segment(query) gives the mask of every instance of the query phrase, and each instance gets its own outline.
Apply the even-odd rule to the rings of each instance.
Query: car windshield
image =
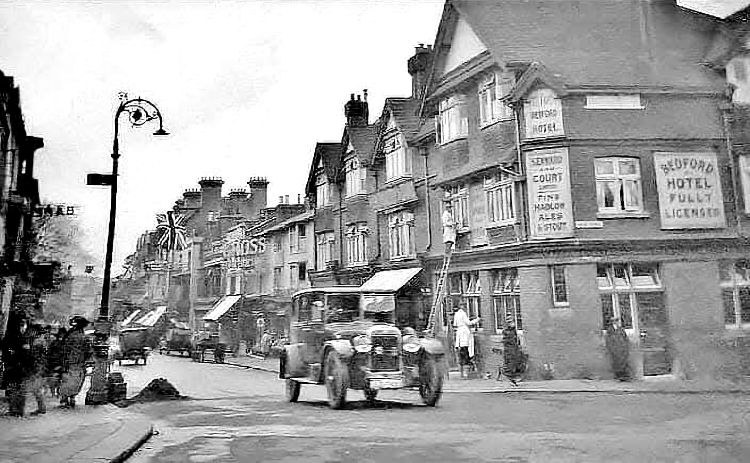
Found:
[[[343,295],[340,294],[336,295],[328,295],[328,306],[326,310],[326,323],[345,322],[350,322],[359,319],[360,302],[359,295],[355,294],[349,294]]]
[[[364,311],[364,319],[367,320],[372,321],[376,323],[393,324],[393,312],[388,311],[386,312],[380,312]]]

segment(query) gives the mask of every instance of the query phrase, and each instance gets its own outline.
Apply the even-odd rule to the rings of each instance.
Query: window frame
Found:
[[[455,94],[441,100],[438,105],[438,114],[436,117],[436,141],[438,145],[443,145],[468,136],[468,121],[466,96],[462,94]]]
[[[602,319],[601,330],[606,331],[610,325],[611,317],[617,317],[626,332],[633,337],[639,329],[638,312],[638,295],[646,293],[659,293],[663,296],[665,288],[661,276],[661,270],[658,262],[610,262],[597,264],[597,285],[600,295],[600,301],[608,298],[612,313],[606,316],[602,310]],[[637,279],[643,278],[634,273],[634,267],[651,267],[653,284],[644,284]],[[627,316],[623,312],[623,298],[627,298]],[[603,268],[604,274],[600,273]]]
[[[320,271],[326,269],[329,262],[333,262],[333,248],[335,241],[335,234],[331,231],[324,231],[316,234],[316,244],[315,249],[316,269]]]
[[[368,259],[367,252],[368,248],[367,243],[368,228],[366,223],[362,222],[354,224],[350,224],[347,228],[345,236],[346,241],[347,259],[347,267],[363,266],[368,264]]]
[[[348,198],[366,194],[366,168],[361,163],[357,155],[349,154],[344,161],[345,169],[345,197]]]
[[[404,178],[408,178],[412,177],[412,171],[411,152],[409,148],[403,144],[400,133],[386,140],[386,149],[384,153],[385,163],[385,183],[392,182]]]
[[[631,156],[608,156],[606,157],[599,157],[594,159],[594,172],[596,193],[597,209],[599,214],[641,214],[645,212],[643,200],[643,185],[642,172],[640,162],[640,158]],[[626,182],[636,182],[637,186],[637,193],[636,197],[638,205],[636,208],[626,205]],[[614,183],[616,188],[612,191],[613,197],[613,206],[606,206],[606,197],[601,186],[606,183]],[[633,161],[636,171],[634,174],[620,174],[620,161]],[[605,162],[611,163],[612,173],[598,173],[598,167]]]
[[[492,176],[485,177],[484,184],[485,201],[487,217],[487,221],[490,226],[496,226],[511,225],[517,223],[515,208],[516,202],[515,181],[511,176],[505,173],[500,173]],[[497,219],[496,215],[503,215],[507,212],[511,215],[506,218]],[[510,205],[506,204],[509,199]]]
[[[550,265],[550,277],[553,308],[570,308],[570,294],[567,271],[567,265]],[[558,292],[558,284],[561,283],[564,287],[564,300],[560,299],[561,293]],[[562,282],[556,281],[556,271],[562,270]]]
[[[513,119],[513,109],[503,101],[503,98],[509,94],[513,87],[514,81],[512,74],[495,72],[488,76],[479,84],[477,94],[479,102],[479,117],[480,127],[483,128],[500,121],[507,121]]]
[[[456,223],[456,231],[460,233],[467,232],[470,230],[471,221],[470,219],[469,190],[467,184],[457,184],[446,188],[445,198],[449,200],[452,206],[454,220]]]
[[[416,256],[416,251],[414,231],[414,214],[410,211],[402,210],[388,214],[389,260],[395,260],[408,258]]]
[[[748,296],[750,299],[750,262],[742,259],[736,260],[723,260],[719,262],[720,268],[720,286],[722,293],[722,306],[724,317],[724,325],[726,330],[750,330],[750,303],[745,310],[748,314],[747,317],[749,321],[743,323],[742,291],[749,292]],[[727,314],[724,296],[726,291],[731,291],[732,295],[733,310],[732,315],[734,319],[733,323],[727,323]],[[744,278],[740,278],[737,271],[740,266],[744,267]],[[729,281],[723,277],[726,273],[730,276]],[[727,266],[731,266],[728,273]]]
[[[491,295],[493,303],[493,313],[495,320],[494,328],[496,333],[501,333],[506,325],[505,321],[508,315],[513,315],[516,328],[519,333],[523,333],[523,320],[520,297],[520,279],[518,273],[518,268],[510,268],[496,269],[491,271],[491,283],[492,281]],[[509,307],[513,313],[509,314]]]
[[[601,110],[641,110],[646,108],[643,104],[640,93],[637,94],[598,94],[586,95],[586,99],[584,109]]]

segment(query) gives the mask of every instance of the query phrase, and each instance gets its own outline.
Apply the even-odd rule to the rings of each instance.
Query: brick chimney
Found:
[[[248,211],[248,218],[254,218],[259,216],[261,210],[267,207],[267,189],[269,182],[265,177],[251,177],[247,183],[249,188],[250,197]]]
[[[199,209],[201,205],[201,194],[200,190],[196,189],[186,189],[183,193],[183,208],[188,210],[195,209]]]
[[[357,95],[355,101],[355,95],[353,92],[350,96],[350,100],[345,105],[345,116],[347,121],[347,125],[351,127],[363,127],[368,125],[369,117],[369,111],[367,99],[367,88],[364,91],[364,101],[361,95]]]
[[[415,53],[408,61],[407,66],[409,74],[412,76],[412,98],[421,99],[424,95],[427,77],[432,63],[433,55],[433,50],[431,45],[419,44],[415,49]]]
[[[211,211],[220,212],[221,210],[221,199],[223,180],[218,177],[204,177],[198,182],[201,188],[202,208],[205,212]]]

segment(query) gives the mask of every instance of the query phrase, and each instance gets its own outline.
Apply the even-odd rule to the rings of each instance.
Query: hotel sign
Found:
[[[654,154],[654,159],[662,229],[725,228],[725,219],[720,174],[715,153],[670,153],[662,152]]]
[[[562,114],[562,108],[561,101],[552,89],[542,88],[530,93],[524,103],[525,129],[525,139],[536,139],[563,136],[564,132]]]
[[[574,223],[570,185],[567,147],[527,152],[526,157],[526,165],[530,223],[530,232],[533,238],[541,239],[573,237]]]

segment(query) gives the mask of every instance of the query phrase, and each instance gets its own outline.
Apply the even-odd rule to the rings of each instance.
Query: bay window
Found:
[[[515,204],[514,185],[512,178],[503,172],[494,176],[489,177],[485,177],[484,185],[487,207],[487,217],[490,224],[495,225],[509,224],[515,222],[514,202]]]
[[[614,157],[595,159],[595,171],[598,207],[600,212],[643,212],[640,166],[638,158]]]
[[[316,269],[321,270],[326,269],[327,264],[333,260],[333,248],[335,239],[334,232],[323,232],[316,235]]]
[[[324,172],[320,172],[316,178],[316,203],[317,207],[322,207],[331,205],[330,188],[327,177]]]
[[[388,216],[389,232],[390,259],[407,257],[415,255],[414,230],[414,218],[413,213],[404,211],[393,213]]]
[[[400,136],[396,136],[386,142],[385,160],[386,166],[386,181],[388,181],[411,175],[411,160],[407,148],[403,146]]]
[[[497,121],[512,119],[513,117],[512,109],[501,99],[511,92],[513,85],[513,78],[511,74],[493,74],[480,84],[478,94],[479,99],[480,123],[483,126],[488,125]]]
[[[453,213],[453,217],[456,223],[457,231],[466,231],[469,227],[469,198],[468,189],[464,183],[446,188],[446,198],[451,202]]]
[[[443,144],[461,138],[466,137],[468,133],[468,121],[465,97],[462,95],[454,95],[439,102],[439,114],[436,119],[436,138],[439,144]]]
[[[347,266],[366,265],[367,263],[367,248],[366,237],[369,230],[365,222],[348,226],[347,229],[346,235],[347,257]]]

